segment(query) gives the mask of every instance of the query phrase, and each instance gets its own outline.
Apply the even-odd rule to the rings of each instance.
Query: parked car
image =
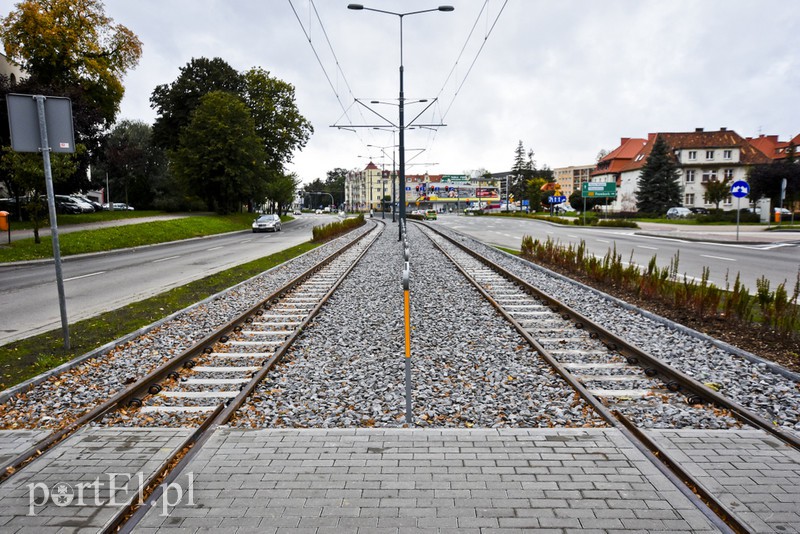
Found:
[[[315,214],[322,214],[323,212],[323,210],[321,209],[316,209],[315,212]]]
[[[296,215],[301,215],[302,212],[299,210],[294,210],[293,215],[298,216]]]
[[[78,195],[70,195],[70,198],[81,207],[81,213],[92,213],[96,211],[93,205],[89,200],[82,197]]]
[[[437,213],[435,210],[431,209],[432,210],[426,210],[424,214],[425,219],[428,220],[437,220]]]
[[[133,210],[135,208],[124,203],[112,203],[111,206],[107,203],[102,204],[102,210],[108,210],[112,209],[116,211]]]
[[[576,211],[569,203],[565,202],[565,203],[558,204],[553,206],[554,213],[559,213],[563,214],[570,213],[575,213]]]
[[[100,211],[102,208],[101,204],[94,201],[82,195],[71,195],[76,199],[90,205],[93,209],[93,211]]]
[[[87,212],[85,206],[72,197],[65,195],[53,195],[57,213],[66,214],[79,214]],[[46,203],[46,198],[44,200]]]
[[[786,208],[774,208],[773,211],[775,213],[780,213],[782,218],[791,216],[791,211]]]
[[[709,210],[703,207],[689,207],[688,209],[690,210],[692,214],[699,215],[707,215],[709,214]]]
[[[264,214],[255,219],[252,225],[252,229],[253,233],[270,231],[275,232],[281,231],[281,223],[279,215],[275,214]]]
[[[667,219],[672,219],[685,218],[693,214],[689,208],[681,207],[673,207],[668,209],[666,216]]]

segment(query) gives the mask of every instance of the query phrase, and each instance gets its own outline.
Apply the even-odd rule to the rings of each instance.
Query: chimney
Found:
[[[725,127],[720,127],[720,131],[723,132],[727,131],[727,128]]]
[[[695,131],[697,133],[701,133],[703,132],[703,128],[696,128]]]

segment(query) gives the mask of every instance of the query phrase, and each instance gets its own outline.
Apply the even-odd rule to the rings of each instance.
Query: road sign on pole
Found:
[[[741,180],[733,183],[730,190],[731,195],[737,198],[742,198],[749,195],[750,189],[749,184],[746,182]]]
[[[22,152],[42,152],[51,228],[51,233],[64,344],[65,349],[70,350],[69,330],[62,270],[50,157],[50,152],[71,153],[75,152],[71,104],[69,99],[61,97],[48,97],[37,95],[7,94],[7,102],[12,150]]]
[[[611,198],[616,197],[616,182],[583,182],[581,189],[581,196],[584,198]]]

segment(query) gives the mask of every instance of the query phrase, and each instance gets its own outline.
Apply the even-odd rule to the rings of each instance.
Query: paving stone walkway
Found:
[[[800,532],[800,453],[761,432],[749,430],[735,431],[662,430],[651,432],[658,443],[731,511],[755,532],[795,533]]]
[[[145,480],[189,432],[188,430],[87,428],[70,437],[65,443],[45,455],[0,485],[0,533],[23,533],[32,532],[39,534],[77,532],[98,532],[128,498],[136,498],[139,485],[139,472]],[[21,443],[25,437],[18,433],[4,432],[0,437],[0,451],[11,447],[12,442]]]
[[[136,532],[338,532],[402,533],[411,532],[514,532],[526,530],[548,533],[585,532],[714,532],[704,516],[646,459],[615,430],[552,429],[498,430],[274,430],[252,431],[221,429],[203,448],[179,481],[182,486],[193,485],[192,503],[186,498],[166,515],[163,498],[138,527]]]

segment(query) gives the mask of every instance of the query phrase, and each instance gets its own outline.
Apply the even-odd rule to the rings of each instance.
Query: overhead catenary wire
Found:
[[[349,107],[346,107],[342,101],[341,95],[333,83],[329,74],[325,67],[315,46],[293,3],[293,0],[288,0],[288,2],[318,63],[333,93],[343,112],[343,116],[347,117],[348,121],[352,122],[348,115],[348,111]],[[333,48],[318,12],[312,0],[309,1],[319,22],[326,40],[336,63],[337,68],[343,79],[348,91],[352,97],[352,92]],[[355,132],[361,142],[363,141],[357,131]]]
[[[471,72],[481,54],[509,0],[504,1],[490,27],[484,33],[483,40],[480,45],[466,72],[457,87],[452,98],[444,111],[441,115],[439,120],[443,123]],[[471,40],[477,26],[488,5],[489,0],[485,0],[483,5],[477,15],[474,23],[468,34],[456,59],[453,66],[443,84],[437,96],[437,102],[438,102],[461,60],[467,46]],[[429,138],[426,149],[430,149],[435,140],[439,129],[435,129]]]

